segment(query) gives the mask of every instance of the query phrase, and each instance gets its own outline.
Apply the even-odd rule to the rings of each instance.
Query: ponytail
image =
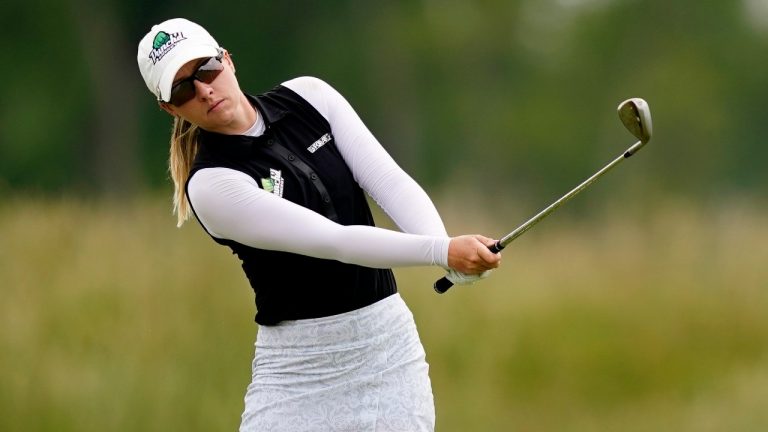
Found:
[[[191,209],[186,193],[186,185],[191,167],[198,149],[198,145],[197,140],[199,131],[197,126],[175,115],[170,145],[169,171],[174,184],[173,211],[177,216],[177,227],[181,227],[185,221],[189,218]]]

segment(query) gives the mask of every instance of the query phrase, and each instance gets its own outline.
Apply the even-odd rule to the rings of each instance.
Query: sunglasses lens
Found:
[[[215,58],[211,58],[207,62],[200,66],[194,76],[199,80],[207,84],[209,84],[222,72],[224,68],[222,63]]]
[[[172,87],[170,101],[171,105],[180,106],[192,99],[195,96],[196,90],[192,81],[190,80],[185,80]]]
[[[216,58],[212,57],[199,66],[193,74],[193,75],[179,82],[171,88],[171,92],[170,103],[176,106],[180,106],[194,98],[196,91],[194,80],[200,81],[206,84],[212,83],[219,74],[223,71],[224,67],[222,63]]]

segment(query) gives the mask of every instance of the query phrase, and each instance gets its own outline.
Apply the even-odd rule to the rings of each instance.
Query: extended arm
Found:
[[[200,170],[191,177],[188,187],[189,198],[197,216],[210,234],[217,238],[228,239],[257,248],[289,252],[372,267],[384,268],[402,266],[435,265],[448,266],[449,237],[410,234],[368,226],[346,226],[340,225],[310,210],[260,189],[251,177],[239,171],[223,168],[209,168]]]

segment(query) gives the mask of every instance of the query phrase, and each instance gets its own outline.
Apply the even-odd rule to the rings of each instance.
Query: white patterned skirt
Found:
[[[258,330],[251,382],[245,396],[245,407],[240,428],[241,432],[269,431],[274,432],[330,431],[379,432],[390,431],[433,432],[435,420],[434,403],[424,350],[419,338],[412,314],[399,294],[394,294],[376,303],[358,310],[323,318],[281,322],[275,326],[261,326]]]

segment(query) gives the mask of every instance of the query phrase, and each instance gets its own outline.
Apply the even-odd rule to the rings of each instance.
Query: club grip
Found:
[[[444,276],[439,279],[434,283],[433,287],[436,292],[440,294],[443,294],[453,286],[453,283]],[[496,243],[488,247],[492,253],[497,253],[504,249],[504,245],[503,247],[498,240]]]
[[[442,277],[436,281],[433,286],[436,292],[440,294],[444,293],[453,286],[453,283],[450,281],[445,277]]]
[[[499,243],[501,242],[497,241],[496,243],[489,247],[489,249],[493,254],[498,253],[505,248],[504,247],[504,246]]]

